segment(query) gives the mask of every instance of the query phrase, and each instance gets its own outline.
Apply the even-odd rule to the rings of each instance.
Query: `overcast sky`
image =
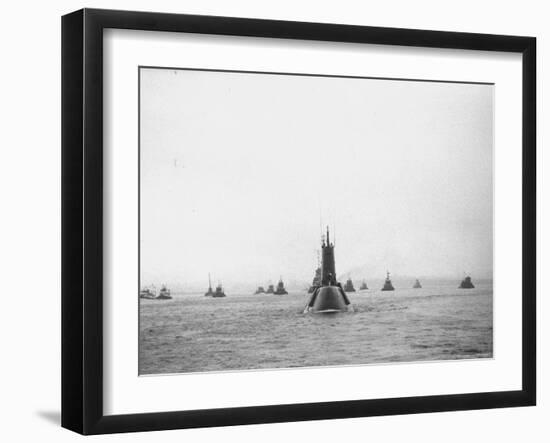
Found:
[[[153,69],[141,69],[141,272],[143,284],[164,282],[192,285],[207,278],[208,272],[228,285],[239,283],[264,284],[281,276],[288,280],[312,280],[320,239],[320,221],[336,228],[336,268],[339,275],[356,270],[355,278],[383,278],[387,268],[395,275],[449,277],[462,277],[464,271],[478,277],[492,276],[493,86],[445,83]]]

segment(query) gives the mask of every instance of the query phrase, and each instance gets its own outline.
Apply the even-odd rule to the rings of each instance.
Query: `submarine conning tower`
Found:
[[[322,239],[322,253],[321,276],[321,284],[315,288],[304,311],[304,312],[323,313],[329,313],[353,311],[351,304],[340,283],[337,283],[335,265],[334,244],[330,242],[330,236],[328,227],[327,226],[326,240]]]
[[[335,258],[334,253],[334,244],[330,242],[330,236],[328,227],[327,226],[326,240],[325,244],[325,239],[322,240],[322,258],[321,285],[326,286],[336,284]]]

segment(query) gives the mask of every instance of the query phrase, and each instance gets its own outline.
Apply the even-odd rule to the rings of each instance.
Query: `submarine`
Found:
[[[254,295],[261,294],[265,293],[265,290],[263,286],[258,286],[257,290],[254,293]]]
[[[209,284],[207,292],[203,295],[206,296],[212,296],[214,295],[214,291],[212,290],[210,274],[209,272],[208,276]]]
[[[418,289],[422,288],[422,286],[419,281],[417,278],[413,286],[413,289]]]
[[[288,294],[284,286],[284,284],[281,277],[274,292],[274,294],[279,295],[284,295]]]
[[[359,289],[360,290],[368,290],[368,287],[365,281],[366,280],[363,280],[361,285]]]
[[[354,292],[356,291],[353,285],[351,278],[348,278],[343,288],[345,292]]]
[[[336,280],[334,244],[330,242],[329,230],[327,226],[326,242],[322,239],[322,252],[321,279],[320,283],[314,290],[304,310],[304,313],[332,313],[354,311],[350,301],[343,289],[341,284]]]
[[[385,291],[393,291],[394,289],[394,288],[390,279],[390,274],[388,270],[387,272],[387,276],[382,289],[380,290]]]
[[[461,282],[459,288],[462,289],[472,289],[476,287],[473,284],[470,276],[466,276]]]

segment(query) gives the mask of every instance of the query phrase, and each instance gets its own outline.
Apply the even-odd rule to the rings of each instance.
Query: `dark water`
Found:
[[[308,295],[303,292],[291,292],[286,296],[228,294],[227,298],[212,298],[201,295],[175,295],[173,301],[140,300],[140,374],[150,374],[317,366],[350,365],[385,362],[401,362],[492,357],[493,339],[492,284],[487,282],[469,290],[458,290],[455,284],[426,286],[422,289],[397,289],[393,292],[370,290],[348,294],[355,309],[355,313],[321,314],[302,314]]]

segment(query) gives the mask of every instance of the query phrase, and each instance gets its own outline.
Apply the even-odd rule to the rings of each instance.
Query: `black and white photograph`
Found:
[[[366,443],[518,443],[549,443],[550,384],[543,379],[550,369],[550,301],[550,231],[550,156],[546,131],[550,126],[550,31],[546,2],[464,1],[453,5],[432,0],[378,2],[298,0],[287,1],[215,0],[28,1],[3,3],[1,88],[2,130],[2,208],[0,252],[3,289],[0,442],[75,443],[90,435],[93,443],[221,443]]]
[[[139,288],[139,376],[151,375],[426,362],[493,358],[493,308],[497,294],[493,294],[493,241],[494,83],[318,75],[314,73],[262,72],[207,70],[188,67],[139,66]]]

